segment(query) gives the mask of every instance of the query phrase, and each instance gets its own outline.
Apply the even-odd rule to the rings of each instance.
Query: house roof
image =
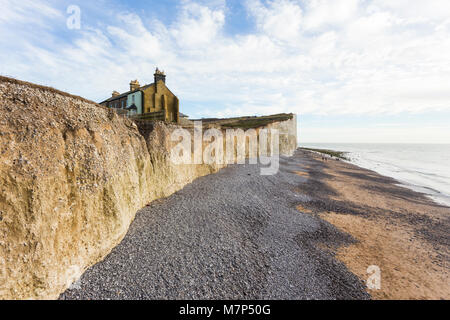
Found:
[[[146,85],[145,85],[136,90],[126,92],[122,94],[112,97],[109,98],[99,103],[102,104],[106,102],[109,102],[120,99],[124,97],[130,95],[128,94],[134,93],[138,91],[142,91],[142,90],[154,85],[154,83]]]

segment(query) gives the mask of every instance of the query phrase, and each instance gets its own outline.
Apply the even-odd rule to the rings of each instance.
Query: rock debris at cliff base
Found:
[[[319,218],[298,212],[295,205],[306,199],[295,191],[297,186],[307,181],[293,172],[303,164],[302,157],[282,158],[279,173],[273,176],[261,176],[258,165],[233,165],[213,175],[202,177],[166,199],[159,200],[138,212],[125,239],[111,253],[105,260],[89,269],[80,279],[78,287],[65,292],[60,299],[369,299],[363,283],[319,244],[323,242],[341,245],[352,243],[353,239]]]

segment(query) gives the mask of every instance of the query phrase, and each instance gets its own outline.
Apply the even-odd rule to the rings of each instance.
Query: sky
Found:
[[[122,92],[128,91],[130,79],[138,79],[142,84],[152,83],[154,70],[158,67],[167,73],[167,86],[180,98],[180,111],[192,118],[274,114],[284,112],[295,112],[298,117],[299,142],[326,142],[450,143],[450,0],[242,0],[181,0],[177,1],[123,0],[76,1],[72,0],[0,0],[0,74],[52,87],[99,102],[111,96],[113,89]],[[79,28],[73,24],[73,5],[80,9]]]

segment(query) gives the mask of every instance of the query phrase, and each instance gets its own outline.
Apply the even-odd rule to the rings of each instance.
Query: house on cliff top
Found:
[[[100,104],[109,108],[113,108],[122,113],[144,120],[159,120],[178,123],[180,118],[179,107],[179,99],[170,91],[166,85],[166,74],[157,68],[154,74],[154,83],[147,85],[141,86],[138,80],[134,80],[130,82],[130,91],[121,94],[113,90],[112,97],[100,103]]]

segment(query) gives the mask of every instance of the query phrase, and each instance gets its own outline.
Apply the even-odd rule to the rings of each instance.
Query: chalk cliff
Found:
[[[135,123],[90,101],[48,88],[7,78],[0,77],[0,299],[55,299],[90,266],[101,260],[123,239],[137,211],[153,200],[170,195],[200,176],[218,171],[224,165],[186,165],[176,166],[169,161],[171,143],[170,134],[178,126],[156,123],[144,136],[140,133]],[[291,154],[296,147],[295,118],[284,122],[270,124],[286,133],[285,137],[280,137],[280,153]]]

